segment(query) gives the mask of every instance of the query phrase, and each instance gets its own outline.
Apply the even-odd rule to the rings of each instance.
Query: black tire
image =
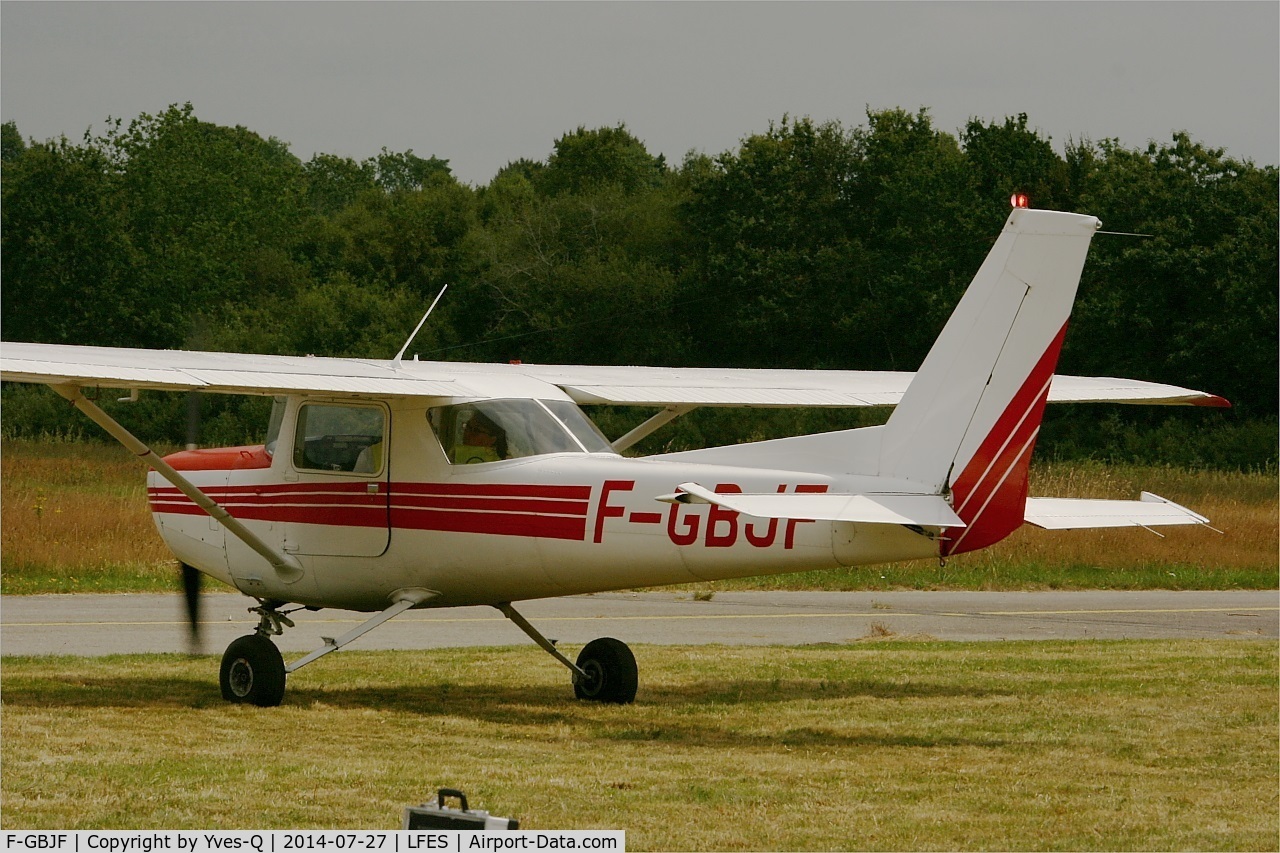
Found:
[[[628,704],[634,701],[638,685],[638,671],[634,656],[626,643],[608,637],[594,640],[586,645],[579,654],[575,664],[587,674],[587,679],[579,678],[574,686],[576,698],[594,701],[619,704]]]
[[[220,671],[220,685],[223,698],[232,703],[248,703],[261,707],[272,707],[280,705],[285,691],[286,672],[282,657],[278,649],[266,636],[255,634],[238,638],[229,645],[222,659]]]

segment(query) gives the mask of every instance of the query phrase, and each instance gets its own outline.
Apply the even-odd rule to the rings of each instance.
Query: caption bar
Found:
[[[94,831],[78,830],[62,832],[15,831],[3,833],[4,847],[0,853],[177,853],[276,853],[349,851],[387,853],[418,853],[425,850],[446,853],[564,850],[625,852],[625,830],[519,830],[486,832],[474,831],[418,830],[375,831],[293,830],[247,831],[142,830]]]

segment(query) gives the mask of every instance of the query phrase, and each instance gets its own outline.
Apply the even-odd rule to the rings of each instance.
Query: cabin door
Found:
[[[302,402],[295,423],[291,464],[277,499],[283,521],[283,549],[289,553],[308,555],[376,557],[386,552],[390,537],[390,489],[388,456],[390,421],[389,410],[379,403]]]

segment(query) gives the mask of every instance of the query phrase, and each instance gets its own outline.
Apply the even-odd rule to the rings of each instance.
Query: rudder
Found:
[[[884,428],[880,452],[879,475],[919,483],[926,491],[951,495],[954,508],[966,524],[944,548],[944,554],[972,550],[997,542],[1023,522],[1029,462],[1091,237],[1101,224],[1094,216],[1019,208],[1012,212],[1002,232]]]

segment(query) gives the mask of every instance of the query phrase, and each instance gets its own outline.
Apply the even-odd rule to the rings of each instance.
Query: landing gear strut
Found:
[[[495,606],[540,646],[572,671],[575,696],[580,699],[617,704],[628,704],[634,701],[638,685],[638,671],[634,656],[626,644],[614,638],[599,638],[587,644],[579,654],[576,663],[572,662],[508,603]]]

